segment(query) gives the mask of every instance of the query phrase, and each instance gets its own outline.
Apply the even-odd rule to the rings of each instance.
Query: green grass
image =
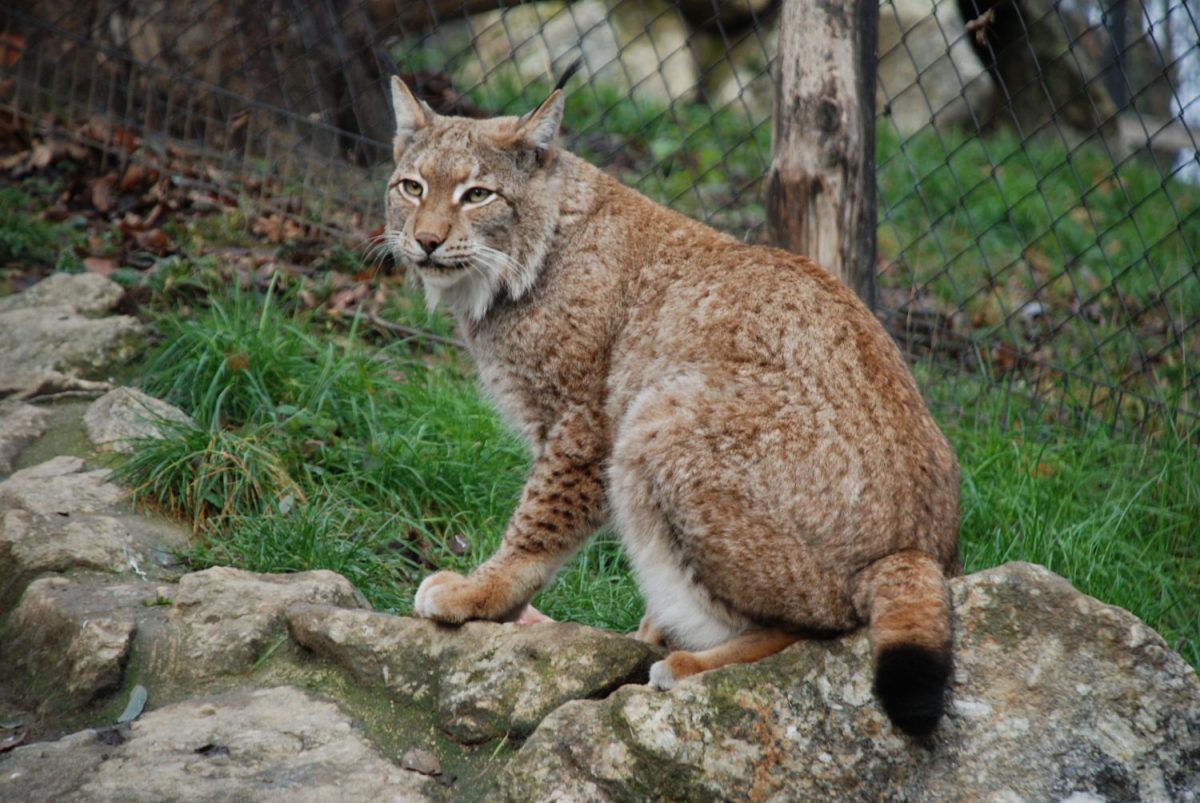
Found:
[[[291,304],[287,293],[232,292],[188,317],[170,316],[158,322],[165,338],[146,364],[144,387],[182,406],[198,423],[166,440],[146,444],[119,470],[148,499],[177,511],[195,524],[199,537],[190,557],[197,567],[226,562],[260,572],[329,568],[347,575],[380,609],[406,613],[418,581],[435,567],[468,570],[491,553],[515,504],[529,457],[479,396],[462,355],[440,344],[418,352],[411,343],[374,348],[354,329],[317,334],[321,327]],[[1200,560],[1194,534],[1200,530],[1200,465],[1194,446],[1170,432],[1144,443],[1043,421],[992,391],[971,399],[970,414],[943,414],[941,421],[958,450],[964,471],[962,537],[967,568],[972,571],[1014,559],[1044,564],[1102,600],[1130,609],[1156,628],[1194,664],[1200,664],[1200,613],[1197,600]],[[642,606],[615,537],[602,534],[586,547],[534,603],[551,616],[624,631],[636,627]],[[937,410],[961,405],[962,385],[931,382]],[[421,309],[414,298],[404,297],[394,309]]]
[[[1085,427],[1046,420],[1042,407],[1023,398],[1008,396],[1001,389],[978,382],[968,407],[961,407],[964,384],[960,381],[927,384],[939,422],[956,448],[963,473],[961,497],[964,569],[970,572],[1016,560],[1036,562],[1069,579],[1079,590],[1135,613],[1154,628],[1194,666],[1200,666],[1200,487],[1200,458],[1193,433],[1189,438],[1172,429],[1143,442],[1098,426]]]
[[[0,256],[1,276],[13,267],[31,263],[48,267],[55,266],[62,270],[77,270],[81,266],[75,250],[86,239],[83,230],[85,224],[82,218],[71,218],[62,222],[53,222],[43,219],[40,214],[41,200],[22,188],[0,188]]]
[[[1184,410],[1197,411],[1200,398],[1176,392],[1195,378],[1186,355],[1200,352],[1200,329],[1189,324],[1200,318],[1200,286],[1194,264],[1200,249],[1200,189],[1162,176],[1159,169],[1142,159],[1128,159],[1114,169],[1110,152],[1095,143],[1069,149],[1055,140],[1022,141],[1004,130],[983,139],[952,130],[900,138],[889,125],[878,126],[879,256],[887,265],[879,277],[882,286],[919,287],[942,311],[958,312],[977,342],[1004,343],[1037,361]],[[1106,393],[1092,401],[1110,418],[1122,412],[1117,394]],[[1039,305],[1044,314],[1036,328],[1024,324],[1018,310],[1031,302]],[[1042,375],[1056,386],[1062,378],[1052,371]],[[1140,406],[1131,417],[1147,413]]]

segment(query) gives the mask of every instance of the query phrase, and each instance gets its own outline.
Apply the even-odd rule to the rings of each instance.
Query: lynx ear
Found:
[[[423,102],[417,99],[402,80],[397,76],[393,76],[391,83],[393,108],[396,120],[396,131],[393,144],[394,156],[397,160],[406,148],[415,133],[428,125],[433,115],[432,110]]]
[[[532,148],[540,158],[551,150],[562,119],[565,106],[563,92],[557,88],[537,109],[518,121],[511,140],[514,144]]]

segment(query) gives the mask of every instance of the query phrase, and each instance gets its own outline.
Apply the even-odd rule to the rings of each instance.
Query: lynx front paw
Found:
[[[695,653],[684,651],[672,651],[666,658],[655,663],[650,667],[649,685],[660,690],[668,690],[674,687],[679,681],[710,668],[700,656]]]
[[[667,660],[660,660],[651,665],[649,675],[649,686],[661,690],[668,690],[674,687],[677,680],[669,665]]]
[[[440,571],[428,577],[420,584],[414,600],[413,613],[417,616],[450,623],[458,623],[470,618],[469,613],[461,604],[455,604],[455,591],[460,590],[468,583],[466,578],[454,572]]]

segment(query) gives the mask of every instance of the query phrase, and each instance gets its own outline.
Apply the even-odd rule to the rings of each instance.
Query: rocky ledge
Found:
[[[0,419],[0,554],[0,800],[427,800],[860,799],[915,800],[1196,800],[1200,795],[1200,684],[1193,669],[1136,617],[1077,592],[1066,581],[1035,565],[1009,564],[953,581],[957,655],[948,715],[932,739],[918,743],[894,731],[873,698],[865,635],[802,643],[754,665],[729,667],[685,680],[667,694],[642,686],[657,652],[624,636],[572,624],[504,625],[476,622],[457,629],[371,611],[347,579],[326,571],[267,576],[223,567],[188,573],[175,557],[188,538],[178,525],[132,510],[101,458],[131,437],[155,437],[160,419],[184,419],[129,390],[113,390],[105,364],[126,359],[112,349],[104,355],[16,363]],[[0,302],[0,331],[11,312],[45,307],[58,315],[95,315],[115,305],[113,289],[88,278]],[[77,300],[74,308],[48,303],[52,290]]]

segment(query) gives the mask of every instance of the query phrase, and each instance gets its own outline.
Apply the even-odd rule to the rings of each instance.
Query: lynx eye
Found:
[[[421,197],[423,190],[422,184],[412,179],[405,179],[401,181],[400,185],[405,194],[415,198]]]
[[[482,187],[474,187],[469,189],[464,193],[463,198],[467,203],[478,203],[485,200],[493,195],[493,191]]]

